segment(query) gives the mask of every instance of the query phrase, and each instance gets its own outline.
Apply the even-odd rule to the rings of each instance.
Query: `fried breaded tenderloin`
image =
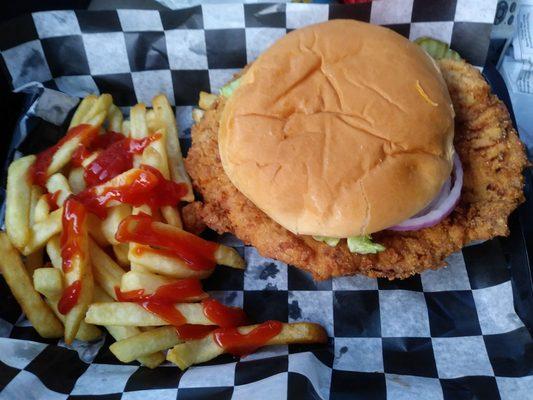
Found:
[[[201,121],[192,128],[192,146],[186,159],[186,167],[193,180],[194,187],[202,197],[202,202],[185,208],[184,213],[193,214],[219,233],[232,232],[247,244],[255,246],[262,256],[273,258],[311,272],[314,278],[320,280],[343,275],[362,274],[372,277],[405,278],[427,269],[435,269],[445,265],[445,258],[471,241],[488,239],[508,234],[507,220],[511,212],[524,200],[522,171],[527,163],[524,148],[511,124],[509,113],[501,101],[491,94],[489,86],[475,68],[463,61],[443,60],[438,63],[448,87],[456,113],[454,145],[464,167],[464,182],[460,202],[449,216],[435,226],[417,231],[399,232],[385,230],[374,234],[373,239],[387,247],[385,251],[372,255],[351,254],[344,240],[333,248],[310,237],[293,234],[269,218],[233,186],[223,170],[218,151],[217,134],[224,100],[220,97],[212,110],[208,110]]]

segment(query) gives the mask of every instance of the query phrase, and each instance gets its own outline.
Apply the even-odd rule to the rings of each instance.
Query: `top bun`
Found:
[[[431,202],[451,173],[453,152],[454,113],[447,87],[436,64],[420,47],[386,28],[349,20],[335,20],[293,31],[276,42],[258,58],[244,74],[238,87],[227,101],[222,114],[219,131],[219,149],[223,167],[231,182],[260,209],[282,226],[296,234],[348,237],[372,233],[397,224],[413,216]]]

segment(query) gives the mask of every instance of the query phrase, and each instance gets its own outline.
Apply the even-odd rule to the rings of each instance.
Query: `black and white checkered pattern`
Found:
[[[533,386],[532,336],[515,313],[508,264],[500,240],[470,246],[449,258],[449,267],[401,281],[389,281],[356,276],[315,283],[306,272],[260,256],[254,248],[244,246],[236,239],[226,234],[215,239],[237,247],[248,263],[246,273],[220,266],[203,286],[227,304],[243,306],[252,320],[317,321],[325,327],[330,337],[328,346],[274,346],[238,361],[228,355],[180,373],[176,367],[164,366],[152,371],[136,364],[122,365],[109,351],[110,337],[92,344],[75,343],[70,349],[61,342],[43,340],[20,314],[20,309],[1,278],[0,284],[0,399],[56,399],[97,397],[101,399],[338,399],[350,398],[367,399],[530,399]],[[412,39],[426,34],[452,43],[452,47],[476,65],[483,65],[496,1],[482,2],[473,11],[472,1],[383,0],[355,6],[282,4],[210,5],[175,11],[64,11],[37,13],[18,19],[0,29],[0,53],[15,89],[30,91],[35,81],[44,85],[22,121],[14,139],[11,158],[19,153],[33,153],[53,143],[64,130],[59,127],[75,104],[71,95],[80,97],[93,92],[110,92],[122,108],[140,101],[148,103],[153,95],[164,91],[176,107],[184,152],[188,146],[191,108],[197,103],[199,90],[216,92],[232,75],[290,29],[334,18],[351,18],[383,24]],[[64,95],[49,89],[57,89],[71,96]]]

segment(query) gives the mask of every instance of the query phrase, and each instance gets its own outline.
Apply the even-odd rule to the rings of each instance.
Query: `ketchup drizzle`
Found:
[[[186,324],[186,320],[179,310],[175,308],[175,303],[204,295],[206,295],[202,288],[199,280],[190,278],[192,279],[184,279],[165,285],[159,287],[153,294],[145,295],[143,289],[123,292],[116,286],[115,291],[118,301],[136,302],[144,308],[160,317],[171,325],[176,326],[181,326]],[[189,331],[185,328],[186,333]]]
[[[215,253],[218,247],[218,244],[207,241],[192,234],[156,221],[150,216],[140,212],[140,214],[128,216],[120,224],[115,236],[118,241],[123,242],[134,242],[146,245],[152,246],[153,248],[142,250],[158,253],[172,257],[177,257],[185,261],[191,269],[200,271],[212,269],[216,266]]]
[[[213,337],[216,343],[227,352],[237,356],[242,356],[250,354],[267,343],[281,332],[283,326],[282,322],[270,320],[260,324],[247,334],[241,334],[237,328],[226,328],[218,329],[213,332]]]
[[[210,298],[202,301],[203,309],[205,315],[210,320],[220,327],[225,328],[241,326],[247,324],[247,316],[241,308],[235,307],[230,307],[223,304],[214,299]]]
[[[140,169],[131,174],[131,180],[119,186],[106,188],[103,192],[96,187],[89,188],[78,194],[77,197],[88,209],[91,212],[103,219],[107,214],[106,206],[112,201],[116,201],[137,207],[145,204],[149,206],[154,210],[164,206],[177,204],[187,192],[186,184],[179,184],[165,179],[158,170],[150,166],[145,165],[141,165]]]
[[[179,336],[182,340],[189,340],[200,339],[206,336],[217,328],[216,326],[202,325],[188,324],[175,327],[176,330]]]
[[[54,155],[63,144],[77,136],[80,136],[82,145],[87,146],[95,139],[98,134],[98,128],[94,126],[86,124],[82,124],[70,129],[65,136],[60,139],[55,145],[37,154],[36,160],[31,169],[31,179],[32,183],[40,186],[45,187],[48,177],[48,169],[52,161]]]
[[[72,258],[83,256],[82,252],[81,243],[83,239],[82,235],[83,225],[86,218],[86,208],[77,199],[72,196],[65,201],[63,208],[62,221],[62,230],[60,238],[62,263],[62,268],[65,273],[69,272],[72,267]]]
[[[61,314],[65,315],[72,310],[73,307],[77,304],[81,291],[81,280],[75,280],[72,284],[65,288],[60,299],[58,303],[58,310]]]
[[[133,167],[133,158],[134,154],[141,154],[148,145],[155,140],[159,139],[162,135],[153,135],[149,137],[141,139],[136,139],[126,138],[119,134],[112,132],[113,134],[123,137],[119,140],[115,140],[115,136],[111,136],[113,139],[108,140],[109,144],[84,170],[84,177],[86,182],[89,187],[103,183],[128,170]],[[104,144],[107,141],[101,140]]]
[[[61,191],[59,190],[53,193],[47,193],[46,195],[46,199],[48,204],[50,208],[50,211],[54,211],[58,209],[59,207],[57,202],[61,193]]]
[[[122,302],[139,302],[154,301],[172,303],[183,302],[196,297],[204,296],[206,293],[204,292],[198,279],[190,278],[185,279],[181,279],[175,282],[160,286],[154,293],[146,295],[144,293],[144,289],[135,290],[123,292],[116,286],[115,291],[118,300]]]
[[[201,287],[200,281],[196,279],[184,279],[159,287],[153,294],[145,295],[143,289],[122,292],[119,287],[115,287],[116,296],[118,301],[125,302],[133,302],[137,303],[147,310],[157,315],[171,325],[175,327],[178,333],[183,340],[197,339],[205,336],[217,328],[214,325],[210,326],[187,324],[184,317],[175,306],[176,303],[182,302],[205,294]],[[246,316],[243,310],[235,307],[228,307],[213,299],[206,299],[202,301],[203,311],[207,318],[220,327],[232,327],[239,326],[246,323]]]

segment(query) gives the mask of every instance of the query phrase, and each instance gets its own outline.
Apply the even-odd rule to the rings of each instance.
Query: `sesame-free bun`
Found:
[[[446,85],[435,63],[421,48],[389,29],[350,20],[335,20],[293,31],[276,42],[257,59],[244,74],[238,87],[227,101],[221,117],[218,137],[220,156],[225,172],[233,184],[260,209],[285,228],[296,234],[348,237],[376,232],[404,221],[422,210],[437,194],[452,171],[454,112]]]

